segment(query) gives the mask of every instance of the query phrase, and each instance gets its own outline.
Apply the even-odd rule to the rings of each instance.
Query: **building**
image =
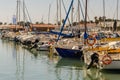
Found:
[[[0,25],[0,29],[2,30],[3,29],[7,29],[12,31],[19,30],[26,30],[24,29],[29,28],[33,30],[31,31],[46,31],[54,29],[58,26],[56,25],[54,25],[50,24],[52,25],[44,24],[32,24],[34,25],[30,25],[30,27],[28,26],[22,27],[24,26],[14,25]]]

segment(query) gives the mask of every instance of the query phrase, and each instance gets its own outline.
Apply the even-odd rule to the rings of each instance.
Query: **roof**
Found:
[[[41,28],[45,27],[49,28],[47,27],[51,28],[54,28],[58,26],[56,25],[50,24],[52,25],[46,24],[33,24],[33,27],[37,27],[35,28],[39,27],[43,27]]]

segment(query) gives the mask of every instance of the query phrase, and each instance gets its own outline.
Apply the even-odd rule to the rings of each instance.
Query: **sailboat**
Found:
[[[96,66],[102,70],[104,69],[111,70],[115,70],[115,69],[117,70],[118,69],[119,71],[120,67],[120,41],[116,38],[106,38],[106,41],[102,42],[104,43],[100,42],[97,46],[97,43],[93,48],[86,50],[86,51],[84,55],[84,62],[88,65],[88,69],[91,67],[96,65]],[[117,1],[117,8],[118,6],[118,0]],[[103,1],[104,3],[104,0]]]
[[[59,46],[55,47],[55,48],[58,54],[63,58],[70,58],[79,59],[83,59],[83,50],[82,49],[83,45],[81,45],[73,46],[75,45],[73,41],[73,45],[72,43],[73,47],[74,48],[62,47],[57,47]],[[58,41],[61,35],[65,24],[68,17],[73,4],[74,0],[72,0],[68,11],[65,19],[60,31],[58,37],[57,41]],[[71,44],[67,45],[70,46],[70,45]],[[63,45],[65,45],[64,43]]]
[[[16,17],[15,25],[16,27],[16,32],[20,33],[18,34],[20,35],[17,35],[14,37],[14,41],[17,42],[21,42],[22,44],[26,44],[28,42],[33,43],[31,42],[33,41],[29,40],[33,38],[33,36],[30,32],[29,34],[27,33],[31,31],[32,27],[32,22],[28,12],[28,10],[25,3],[25,0],[17,0],[17,4]],[[20,26],[24,29],[22,31],[18,30],[17,29],[18,26]]]
[[[63,5],[66,15],[67,13],[64,2],[63,0],[56,0],[57,2],[57,22],[56,21],[57,26],[61,27],[59,26],[61,26],[61,20],[62,22],[61,15],[61,3],[62,1]],[[67,33],[61,33],[60,36],[61,36],[65,38],[71,38],[75,36],[72,34],[73,33],[68,30],[67,32],[70,32],[66,34]],[[51,30],[49,31],[51,34],[60,35],[58,34],[61,32],[57,31],[57,27],[55,30]],[[70,23],[69,17],[68,19],[69,23]],[[58,21],[59,18],[61,19],[59,20]],[[60,17],[58,17],[59,15]]]

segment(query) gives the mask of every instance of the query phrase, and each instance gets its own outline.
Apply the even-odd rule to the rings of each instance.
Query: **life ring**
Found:
[[[112,62],[112,58],[107,54],[108,55],[103,56],[102,61],[103,64],[108,65]]]
[[[93,46],[96,42],[96,38],[91,35],[89,35],[87,39],[87,41],[86,41],[89,46]],[[90,39],[94,40],[92,41],[94,42],[90,43]]]

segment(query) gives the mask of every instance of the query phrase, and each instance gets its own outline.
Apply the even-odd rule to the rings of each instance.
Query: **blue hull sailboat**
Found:
[[[63,58],[69,58],[82,59],[83,55],[83,52],[80,48],[79,50],[79,46],[78,49],[74,49],[70,48],[70,49],[67,48],[55,47],[56,50],[59,55]],[[60,37],[62,34],[62,33],[64,26],[66,23],[68,17],[73,4],[74,0],[72,0],[68,11],[65,19],[59,33],[57,41],[58,41]],[[81,45],[80,47],[82,47]]]
[[[78,49],[79,50],[73,49],[61,48],[57,47],[55,48],[57,52],[58,52],[61,57],[66,58],[70,58],[81,59],[83,55],[83,51],[82,51]]]

